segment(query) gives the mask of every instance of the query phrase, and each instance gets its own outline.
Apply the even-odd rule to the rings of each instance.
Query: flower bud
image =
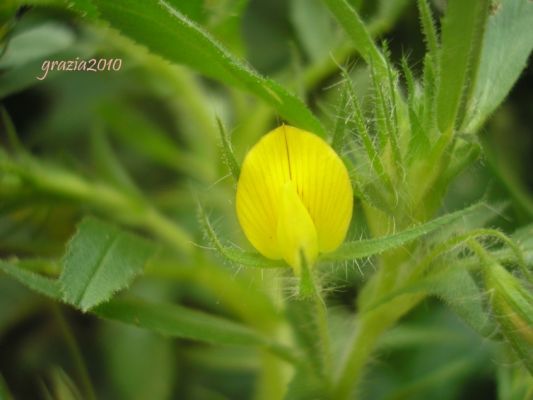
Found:
[[[312,266],[319,254],[333,251],[344,241],[351,219],[353,204],[353,193],[348,173],[341,159],[327,143],[314,134],[287,125],[283,125],[266,134],[247,154],[241,168],[236,197],[236,209],[239,222],[246,236],[253,246],[264,256],[271,259],[284,259],[299,274],[302,262],[301,257],[305,257],[307,265]]]

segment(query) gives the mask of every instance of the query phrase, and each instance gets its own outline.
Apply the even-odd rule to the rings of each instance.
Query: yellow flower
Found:
[[[247,154],[242,166],[236,193],[236,209],[239,222],[246,236],[253,246],[264,256],[270,259],[284,259],[299,274],[301,266],[301,254],[305,256],[306,263],[310,266],[315,262],[318,254],[333,251],[344,241],[351,219],[353,204],[353,193],[348,173],[341,159],[329,145],[316,135],[294,127],[283,125],[265,135]]]

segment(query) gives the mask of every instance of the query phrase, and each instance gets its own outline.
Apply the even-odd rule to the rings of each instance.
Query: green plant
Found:
[[[219,398],[223,395],[275,399],[421,398],[442,389],[443,398],[453,398],[462,378],[479,370],[491,356],[499,361],[490,373],[497,375],[499,399],[526,398],[533,395],[533,300],[532,295],[533,231],[530,196],[518,186],[514,196],[526,207],[526,222],[513,232],[488,227],[509,205],[479,195],[474,205],[446,214],[442,205],[452,183],[484,154],[479,137],[484,123],[505,98],[522,71],[532,49],[533,4],[528,0],[478,1],[449,0],[439,30],[427,0],[416,2],[426,47],[419,78],[405,56],[396,63],[387,42],[378,47],[375,37],[391,27],[409,2],[380,0],[368,23],[360,17],[361,2],[342,0],[292,1],[290,7],[306,60],[297,57],[276,79],[265,78],[243,60],[244,46],[239,29],[247,1],[201,2],[117,0],[35,1],[11,0],[0,6],[3,22],[0,37],[5,38],[0,94],[3,98],[33,85],[43,57],[62,59],[103,54],[123,57],[132,70],[104,76],[117,80],[115,90],[94,81],[103,78],[77,78],[88,94],[83,100],[72,92],[66,75],[54,70],[40,85],[59,85],[66,98],[55,117],[40,123],[32,140],[19,134],[9,112],[1,110],[8,144],[0,150],[1,271],[44,297],[70,352],[74,373],[55,368],[41,391],[53,398],[94,398],[111,394],[93,382],[95,367],[84,365],[88,352],[70,332],[68,306],[101,320],[117,321],[142,328],[142,332],[103,322],[114,389],[123,398]],[[295,272],[282,260],[271,260],[231,242],[247,245],[235,221],[235,188],[245,151],[273,126],[276,116],[329,142],[342,158],[351,178],[355,203],[348,239],[334,251],[319,255],[315,266],[306,264],[303,248]],[[433,360],[410,359],[410,379],[391,378],[372,363],[377,353],[439,347],[464,351],[481,336],[489,343],[484,351],[466,352],[435,366]],[[226,370],[254,366],[253,390],[237,383],[218,394],[209,384],[177,379],[176,360],[208,370],[218,363]],[[440,299],[470,327],[462,335],[472,342],[454,343],[453,329],[462,330],[438,315],[447,312],[430,298]],[[435,311],[417,324],[403,321],[425,303]],[[76,23],[76,34],[54,17],[37,14],[44,9]],[[27,313],[18,304],[6,314],[6,326]],[[335,290],[351,298],[344,302],[357,310],[335,306]],[[328,80],[336,85],[325,94],[313,97],[314,90]],[[220,346],[196,349],[170,337]],[[44,307],[25,291],[30,311]],[[160,121],[150,117],[149,109],[164,107]],[[348,59],[358,56],[366,64],[350,69]],[[154,364],[154,369],[136,369],[140,359]],[[0,380],[0,396],[9,397],[8,384]],[[293,91],[314,100],[313,110]],[[27,19],[15,13],[32,5]],[[387,385],[372,387],[372,374]],[[81,130],[86,136],[68,137],[71,131]],[[7,288],[14,281],[0,276]],[[219,180],[222,173],[234,179]]]

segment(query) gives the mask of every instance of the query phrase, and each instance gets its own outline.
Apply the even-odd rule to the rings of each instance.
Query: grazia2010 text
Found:
[[[113,58],[109,59],[103,58],[98,59],[94,58],[87,60],[81,60],[77,57],[72,60],[44,60],[41,67],[42,74],[37,76],[36,79],[43,80],[47,77],[50,71],[70,71],[93,72],[118,71],[122,68],[122,59],[118,58]]]

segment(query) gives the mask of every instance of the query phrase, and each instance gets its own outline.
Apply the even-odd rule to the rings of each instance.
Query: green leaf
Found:
[[[388,191],[394,192],[394,189],[390,177],[387,173],[381,158],[373,142],[368,129],[366,125],[364,116],[356,92],[349,74],[346,70],[341,69],[341,72],[344,79],[348,97],[348,104],[353,111],[353,125],[357,133],[361,138],[371,166],[374,171]]]
[[[356,10],[345,0],[322,0],[343,28],[352,41],[356,49],[368,64],[373,64],[376,69],[376,73],[384,83],[387,78],[387,62],[374,42],[370,33]]]
[[[98,16],[98,12],[91,0],[12,0],[18,7],[27,6],[32,6],[39,7],[43,6],[50,7],[55,7],[59,8],[63,10],[66,8],[80,16],[85,18],[94,19]]]
[[[483,204],[476,204],[465,209],[442,216],[424,224],[405,230],[399,233],[383,237],[344,243],[340,248],[333,252],[328,254],[324,254],[321,258],[323,260],[331,260],[336,261],[347,260],[351,260],[368,257],[403,245],[435,230],[470,214]]]
[[[31,28],[16,35],[11,39],[6,51],[0,59],[0,69],[9,68],[17,68],[30,62],[37,61],[41,62],[45,59],[50,58],[50,56],[68,48],[75,40],[75,36],[73,32],[65,26],[55,23],[45,23]]]
[[[488,10],[488,0],[471,1],[457,0],[449,0],[446,12],[442,25],[442,45],[440,55],[440,66],[439,71],[440,77],[437,98],[437,118],[438,126],[441,132],[450,132],[455,126],[462,102],[465,86],[469,84],[470,71],[475,71],[475,66],[471,65],[472,55],[476,53],[476,46],[481,46],[481,41],[479,37],[482,32]]]
[[[237,182],[239,178],[240,172],[240,166],[237,161],[234,154],[230,138],[225,129],[221,120],[218,117],[216,118],[221,138],[223,158],[228,168],[232,175],[235,182]]]
[[[350,83],[346,82],[340,91],[340,95],[338,101],[336,112],[335,122],[335,126],[333,131],[333,135],[331,139],[331,146],[337,153],[342,154],[343,146],[345,142],[345,136],[346,126],[348,123],[349,114],[348,116],[348,108],[349,90],[347,86]]]
[[[61,299],[61,294],[60,289],[57,281],[51,279],[35,273],[26,270],[17,266],[15,262],[0,261],[0,270],[14,278],[29,288],[37,292],[53,299]]]
[[[533,327],[533,295],[526,286],[521,283],[517,278],[497,262],[493,262],[487,266],[486,276],[487,286],[495,291],[494,298],[501,297],[503,301],[507,304],[510,309],[517,317],[522,319],[525,323],[524,327],[524,336],[527,332],[532,340],[531,327]],[[509,314],[504,316],[513,319]],[[517,329],[521,328],[517,325]]]
[[[120,300],[115,299],[91,309],[91,312],[102,318],[121,322],[160,333],[168,336],[196,340],[213,344],[249,346],[259,346],[267,349],[287,361],[294,363],[298,360],[291,350],[263,336],[246,326],[198,311],[191,310],[185,307],[171,304],[151,303],[138,299]],[[61,300],[61,294],[58,281],[52,280],[2,261],[0,261],[0,269],[30,288],[55,300]]]
[[[69,242],[66,253],[62,262],[63,270],[59,280],[61,285],[64,301],[80,308],[85,311],[109,299],[115,292],[128,286],[137,274],[141,273],[147,260],[152,256],[155,250],[153,244],[133,234],[123,231],[116,227],[93,218],[85,218],[80,224],[76,233]]]
[[[438,51],[438,37],[437,32],[430,8],[427,0],[418,0],[417,3],[422,27],[422,31],[423,31],[427,49],[427,51],[434,62],[437,59]]]
[[[432,283],[428,287],[430,294],[438,297],[443,301],[472,328],[481,335],[487,337],[495,332],[495,327],[491,320],[488,312],[485,308],[485,299],[480,289],[468,271],[452,264],[449,268],[449,271],[442,275],[438,274],[429,279]]]
[[[178,305],[149,303],[137,300],[116,300],[99,306],[93,310],[98,316],[148,329],[169,336],[197,340],[209,343],[223,345],[258,346],[267,348],[286,359],[292,360],[292,354],[286,349],[262,336],[253,330],[234,322],[183,307]]]
[[[242,34],[243,18],[246,12],[249,0],[224,0],[226,1],[208,2],[204,2],[205,11],[209,12],[209,17],[208,26],[213,35],[235,54],[240,56],[245,54],[244,38]],[[174,0],[174,3],[184,4],[183,0]]]
[[[494,313],[500,325],[502,332],[519,358],[528,370],[530,374],[533,374],[533,350],[532,341],[533,343],[532,325],[524,321],[517,316],[514,309],[510,307],[508,303],[501,296],[495,296],[492,303]],[[529,302],[528,307],[530,313],[533,313],[533,303]]]
[[[470,118],[466,120],[466,131],[475,132],[487,118],[505,98],[527,64],[528,59],[533,49],[533,30],[529,28],[533,25],[533,2],[526,0],[500,0],[494,2],[487,24],[482,50],[478,74],[469,108]]]
[[[206,12],[204,8],[204,0],[185,0],[187,1],[179,0],[167,0],[168,2],[186,17],[193,21],[200,23],[205,22]]]
[[[302,101],[272,80],[264,78],[229,52],[201,27],[186,17],[165,0],[154,2],[119,0],[111,2],[102,0],[94,0],[104,20],[110,21],[111,25],[150,49],[171,61],[185,64],[201,73],[232,86],[247,90],[271,105],[281,116],[293,124],[325,137],[325,131],[320,123]]]
[[[90,46],[77,46],[75,34],[63,25],[55,23],[46,23],[20,33],[21,41],[15,48],[12,40],[7,48],[13,49],[8,59],[0,58],[0,68],[2,72],[0,76],[0,99],[35,85],[39,85],[44,82],[35,78],[46,76],[44,81],[48,81],[62,75],[63,71],[50,71],[45,75],[46,65],[43,69],[43,63],[45,59],[60,60],[68,60],[78,58],[83,59],[90,58],[94,49]]]
[[[479,258],[479,262],[483,265],[483,269],[485,284],[491,295],[491,303],[494,315],[499,324],[503,334],[510,344],[512,348],[528,370],[533,373],[533,330],[533,296],[529,287],[508,271],[487,251],[477,241],[471,241],[469,244]]]

